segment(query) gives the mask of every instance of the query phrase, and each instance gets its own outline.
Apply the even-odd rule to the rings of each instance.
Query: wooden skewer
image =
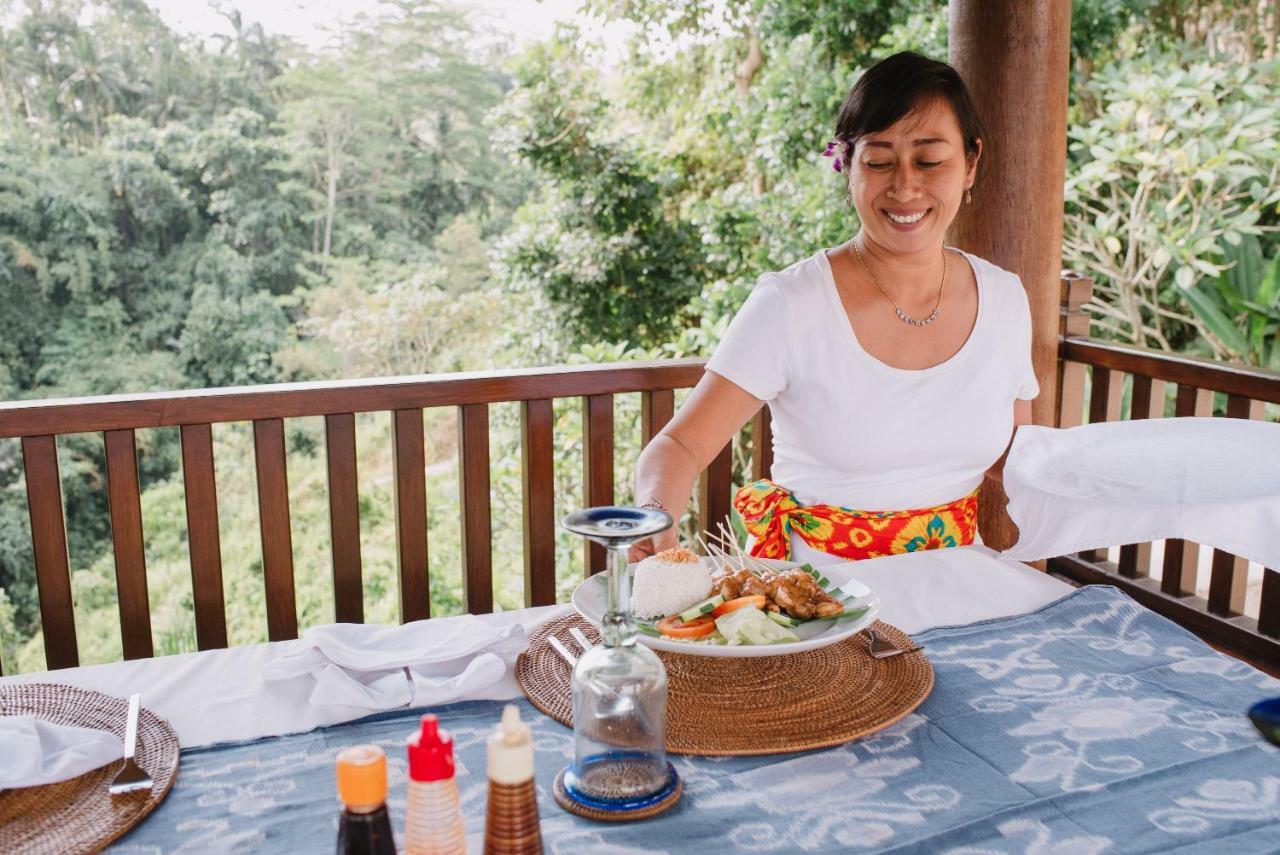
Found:
[[[702,538],[702,535],[695,535],[696,539],[699,544],[710,557],[719,559],[724,562],[728,557],[723,551]],[[713,537],[709,532],[703,532]]]
[[[724,523],[720,523],[719,527],[721,531],[721,540],[730,544],[738,556],[744,566],[750,566],[760,573],[767,575],[773,575],[774,571],[762,562],[746,553],[740,544],[732,534],[731,530],[727,528]]]

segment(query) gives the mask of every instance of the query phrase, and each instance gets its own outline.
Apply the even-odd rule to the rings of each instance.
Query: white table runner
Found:
[[[312,686],[304,681],[268,683],[261,676],[267,664],[297,653],[306,642],[294,640],[0,678],[0,686],[28,682],[58,682],[118,696],[141,692],[143,704],[172,724],[184,749],[220,742],[307,731],[319,726],[341,723],[370,714],[374,709],[309,703]],[[912,634],[934,626],[955,625],[1032,611],[1070,592],[1070,586],[1018,562],[1001,557],[982,545],[963,547],[860,561],[857,576],[882,599],[881,618]],[[492,628],[521,623],[530,634],[546,620],[571,612],[571,606],[559,605],[480,616]],[[515,655],[511,654],[505,677],[484,689],[455,700],[508,699],[521,695],[513,677]]]

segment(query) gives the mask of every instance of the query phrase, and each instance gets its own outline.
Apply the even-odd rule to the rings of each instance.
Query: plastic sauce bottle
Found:
[[[382,749],[373,745],[361,745],[341,750],[336,761],[336,770],[338,794],[345,808],[340,819],[336,855],[395,855],[396,851],[389,815],[386,807],[387,785],[386,756]]]
[[[420,732],[410,736],[407,744],[409,773],[404,851],[410,855],[466,855],[466,842],[456,781],[452,739],[447,731],[439,728],[437,716],[429,714],[422,716]]]
[[[484,845],[484,855],[532,855],[543,852],[536,793],[533,742],[529,725],[521,721],[519,709],[515,704],[505,706],[501,722],[488,740],[487,759],[489,786]]]

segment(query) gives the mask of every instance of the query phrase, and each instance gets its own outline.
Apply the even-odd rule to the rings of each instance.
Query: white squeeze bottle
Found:
[[[403,851],[412,855],[466,855],[466,842],[456,781],[452,739],[447,730],[440,729],[436,715],[426,714],[421,718],[421,731],[410,736],[407,744],[409,775]]]

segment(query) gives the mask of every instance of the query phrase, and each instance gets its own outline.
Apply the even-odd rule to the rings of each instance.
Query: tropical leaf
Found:
[[[1183,295],[1194,313],[1210,332],[1237,355],[1244,356],[1250,352],[1249,343],[1230,317],[1227,316],[1217,302],[1200,289],[1190,288],[1183,291]]]

